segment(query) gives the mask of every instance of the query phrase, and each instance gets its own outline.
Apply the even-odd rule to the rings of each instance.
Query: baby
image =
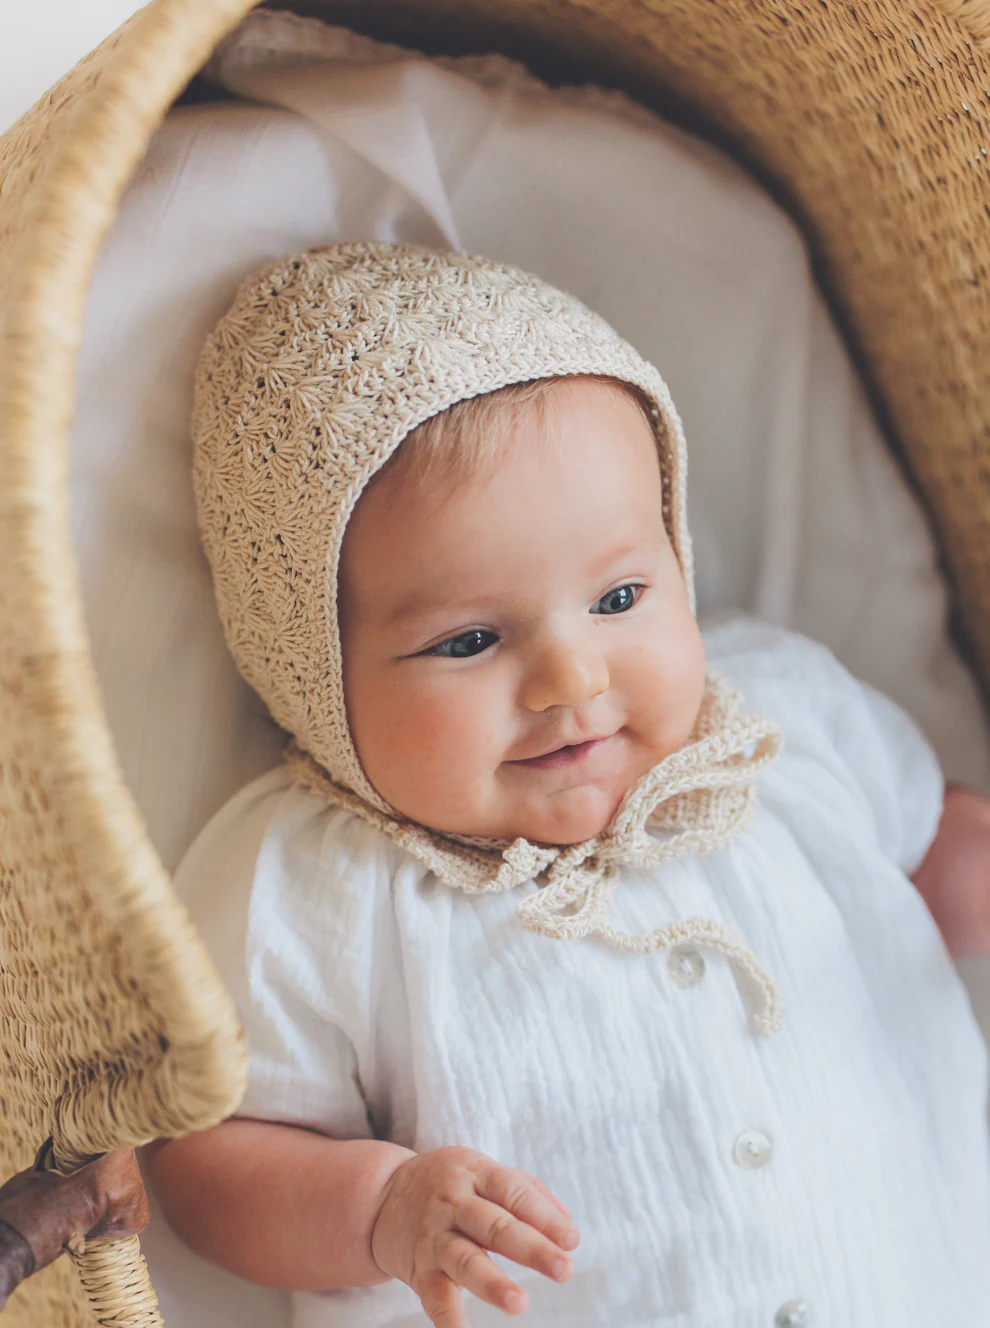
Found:
[[[990,814],[978,794],[944,788],[934,757],[909,719],[810,641],[740,618],[701,633],[695,620],[682,430],[661,377],[589,309],[531,276],[469,256],[371,242],[314,249],[247,280],[201,357],[195,418],[197,499],[225,632],[240,669],[294,739],[286,764],[245,788],[209,823],[180,868],[179,886],[237,1004],[250,1051],[250,1084],[236,1120],[150,1149],[150,1174],[174,1229],[196,1251],[255,1282],[293,1290],[298,1328],[396,1328],[429,1318],[439,1328],[481,1327],[528,1308],[532,1324],[587,1328],[919,1328],[989,1321],[990,1205],[985,1051],[932,912],[957,952],[988,945]]]

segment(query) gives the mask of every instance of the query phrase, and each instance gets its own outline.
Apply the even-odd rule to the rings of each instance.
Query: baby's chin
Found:
[[[593,785],[575,789],[507,811],[503,828],[493,837],[511,839],[524,838],[532,842],[561,846],[583,843],[601,833],[610,823],[622,800],[625,790],[605,789]]]
[[[457,799],[423,797],[423,784],[414,791],[419,796],[406,798],[389,797],[389,789],[381,793],[402,815],[440,833],[509,841],[520,839],[560,847],[583,843],[600,834],[610,823],[626,795],[645,771],[637,763],[622,761],[621,768],[602,771],[587,779],[569,772],[518,778],[515,773],[473,786],[467,779],[459,786]]]

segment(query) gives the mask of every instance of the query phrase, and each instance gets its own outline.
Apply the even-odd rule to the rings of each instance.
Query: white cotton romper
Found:
[[[990,1180],[986,1050],[940,935],[909,879],[935,835],[943,785],[935,758],[913,724],[894,704],[852,678],[822,646],[741,618],[706,632],[708,659],[743,692],[745,706],[782,724],[784,751],[759,780],[756,819],[733,846],[654,869],[623,868],[609,920],[626,931],[643,933],[677,918],[709,916],[739,933],[784,992],[784,1028],[769,1039],[751,1033],[745,1000],[724,958],[711,952],[642,955],[618,952],[601,939],[557,940],[525,932],[513,912],[533,883],[502,894],[467,895],[440,884],[425,866],[363,820],[293,786],[278,768],[239,792],[208,825],[185,857],[176,881],[235,1000],[250,1050],[250,1084],[239,1115],[303,1125],[338,1139],[380,1137],[419,1151],[463,1144],[540,1176],[570,1209],[583,1236],[566,1285],[504,1261],[530,1298],[526,1328],[937,1328],[990,1324]],[[395,1281],[379,1287],[293,1295],[294,1328],[410,1328],[427,1322],[413,1291]],[[467,1296],[472,1328],[509,1323],[504,1313]]]

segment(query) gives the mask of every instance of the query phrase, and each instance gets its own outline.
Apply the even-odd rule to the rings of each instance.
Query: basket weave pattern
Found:
[[[0,1175],[28,1166],[42,1140],[53,1134],[58,1165],[71,1170],[93,1154],[212,1124],[235,1108],[243,1086],[243,1052],[233,1010],[150,845],[118,770],[89,657],[68,526],[67,442],[75,351],[89,274],[122,187],[162,113],[241,7],[213,5],[209,23],[192,22],[198,6],[188,2],[144,10],[78,67],[0,141],[0,449],[5,475],[0,491],[0,523],[6,552],[0,570],[0,1112]],[[4,1319],[13,1328],[81,1328],[94,1322],[141,1328],[161,1323],[135,1239],[95,1243],[78,1260],[80,1278],[64,1258],[14,1293]]]
[[[0,1175],[24,1167],[50,1132],[60,1164],[71,1168],[94,1152],[207,1125],[231,1111],[242,1089],[243,1058],[231,1007],[171,891],[118,770],[89,656],[68,522],[68,439],[76,352],[87,283],[122,190],[168,105],[252,0],[155,0],[75,69],[0,142],[0,614]],[[966,631],[990,681],[990,99],[990,0],[857,0],[529,0],[342,0],[309,9],[394,39],[431,41],[474,28],[517,59],[549,46],[649,101],[666,89],[691,106],[779,185],[802,217],[831,292],[853,334],[939,531]],[[87,1253],[82,1271],[100,1322],[136,1326],[158,1322],[134,1247]],[[71,1266],[65,1259],[17,1293],[6,1314],[10,1328],[79,1328],[92,1320]]]

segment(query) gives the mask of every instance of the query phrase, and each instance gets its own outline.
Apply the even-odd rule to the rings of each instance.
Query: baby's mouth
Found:
[[[578,763],[611,740],[614,735],[608,735],[600,738],[590,739],[580,743],[563,745],[546,753],[529,758],[511,761],[507,764],[533,769],[545,769]]]

